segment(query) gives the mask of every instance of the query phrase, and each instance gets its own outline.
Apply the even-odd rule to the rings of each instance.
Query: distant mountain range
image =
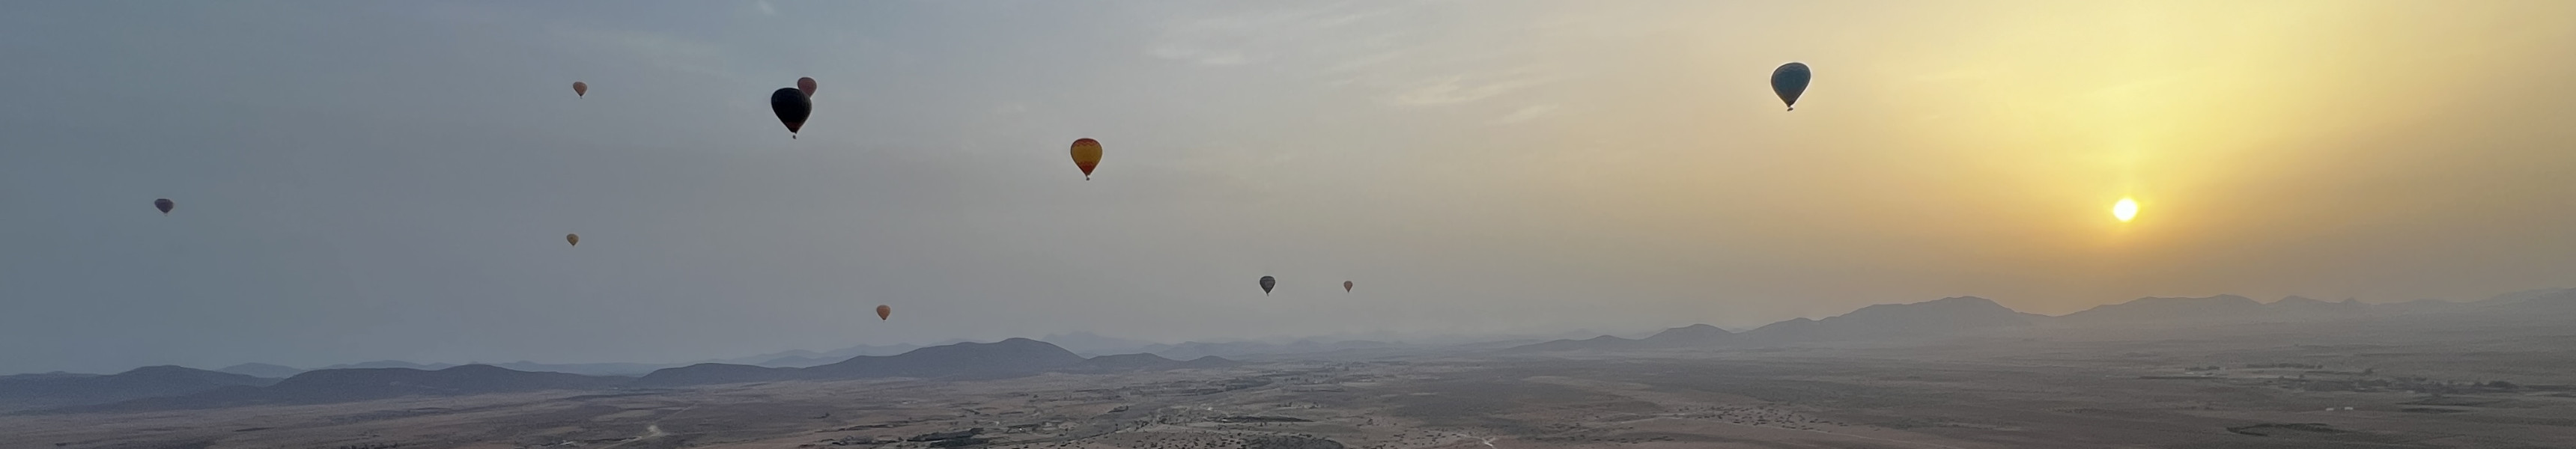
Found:
[[[656,371],[637,380],[636,384],[644,386],[674,386],[807,379],[847,379],[889,377],[1003,377],[1038,373],[1084,363],[1086,359],[1053,344],[1024,338],[1014,338],[992,343],[962,343],[924,348],[892,356],[856,356],[840,362],[803,368],[770,367],[716,363],[706,363]]]
[[[1182,361],[1149,354],[1116,355],[1086,358],[1048,343],[1020,337],[993,343],[964,343],[927,347],[891,356],[856,356],[836,363],[800,368],[711,363],[655,370],[640,378],[526,371],[478,363],[427,370],[407,367],[324,369],[300,372],[282,380],[172,366],[142,368],[114,375],[51,373],[0,377],[0,408],[47,408],[58,412],[125,411],[216,408],[264,404],[319,404],[414,396],[448,396],[550,390],[598,390],[666,387],[787,380],[829,380],[903,377],[945,379],[972,379],[1023,376],[1047,372],[1106,372],[1229,367],[1237,362],[1214,356]],[[285,366],[232,366],[233,370],[270,372]]]
[[[279,380],[238,374],[201,370],[175,366],[155,366],[140,368],[112,375],[52,373],[0,377],[0,404],[12,404],[24,407],[102,403],[154,397],[186,395],[216,390],[228,387],[256,387],[270,385]]]
[[[793,350],[726,359],[706,360],[697,363],[717,363],[774,367],[806,367],[827,364],[859,356],[884,356],[900,354],[930,346],[937,346],[968,342],[961,339],[952,339],[928,345],[899,344],[893,345],[861,345],[821,352],[802,350]],[[655,369],[683,366],[688,364],[661,365]],[[650,370],[634,372],[640,374]]]
[[[1775,323],[1741,333],[1733,333],[1705,324],[1670,329],[1643,339],[1628,339],[1606,336],[1583,340],[1558,340],[1506,349],[1512,352],[1741,346],[1765,346],[1807,342],[1886,340],[1956,335],[2008,328],[2032,327],[2035,315],[2019,313],[1981,297],[1955,297],[1912,304],[1884,304],[1865,307],[1850,313],[1818,320],[1799,318]]]
[[[1737,334],[1705,325],[1674,328],[1644,339],[1630,339],[1607,335],[1588,339],[1562,339],[1508,348],[1507,352],[1533,352],[1704,347],[1759,347],[1811,343],[1862,341],[1911,341],[1987,334],[2020,329],[2188,328],[2199,326],[2325,322],[2360,319],[2451,314],[2490,314],[2504,316],[2559,316],[2576,313],[2576,289],[2555,288],[2512,293],[2477,302],[2418,301],[2388,304],[2369,304],[2351,300],[2329,302],[2294,296],[2267,304],[2233,294],[2196,298],[2142,298],[2055,317],[2017,312],[1980,297],[1957,297],[1917,303],[1872,305],[1846,314],[1817,320],[1796,317]]]
[[[688,366],[692,363],[541,363],[526,361],[499,363],[468,363],[463,365],[447,363],[420,363],[396,360],[381,360],[367,362],[331,365],[313,370],[397,368],[431,371],[469,365],[487,365],[521,371],[567,373],[600,376],[640,376],[662,369]],[[863,355],[892,355],[927,347],[919,345],[861,345],[825,352],[795,350],[726,359],[708,360],[700,363],[719,363],[776,367],[804,367],[828,364]],[[270,378],[286,378],[309,370],[264,363],[245,363],[215,370],[222,372]],[[953,340],[941,344],[953,344],[964,340]]]
[[[112,375],[53,373],[0,376],[0,409],[139,410],[224,407],[249,404],[326,403],[421,395],[461,395],[525,391],[654,388],[769,381],[886,378],[976,379],[1021,376],[1052,372],[1099,372],[1228,367],[1237,363],[1219,354],[1288,354],[1416,348],[1424,345],[1361,340],[1326,343],[1307,339],[1285,344],[1255,342],[1144,344],[1135,353],[1087,357],[1045,341],[1015,338],[992,343],[959,342],[876,355],[903,346],[863,346],[823,353],[800,351],[772,354],[764,363],[793,358],[799,364],[703,363],[675,367],[649,364],[541,364],[526,362],[456,365],[382,361],[343,365],[308,371],[278,365],[242,364],[211,371],[172,366],[146,367]],[[1585,339],[1560,339],[1522,345],[1456,345],[1448,348],[1532,353],[1549,351],[1752,347],[1841,342],[1913,342],[2034,330],[2141,328],[2188,329],[2192,327],[2376,320],[2412,317],[2447,317],[2484,322],[2557,323],[2576,317],[2576,289],[2546,289],[2508,294],[2477,302],[2421,301],[2381,304],[2288,297],[2267,304],[2233,294],[2196,298],[2142,298],[2055,317],[2018,312],[1981,297],[1956,297],[1915,303],[1874,305],[1823,319],[1796,318],[1737,333],[1705,324],[1671,328],[1639,339],[1606,335]],[[1098,349],[1139,343],[1087,334],[1049,335]]]
[[[214,370],[220,372],[238,374],[256,377],[281,379],[301,373],[307,370],[278,365],[259,363],[244,363]]]
[[[1302,354],[1362,349],[1457,347],[1503,343],[1501,347],[1519,344],[1494,337],[1478,339],[1460,335],[1414,336],[1427,341],[1404,343],[1363,340],[1338,340],[1331,343],[1311,339],[1282,343],[1255,342],[1251,341],[1162,343],[1103,336],[1087,332],[1070,332],[1037,338],[1085,357],[1118,354],[1150,353],[1169,358],[1186,360],[1207,357],[1237,358],[1250,356]],[[502,363],[468,362],[518,370],[609,376],[641,376],[657,370],[709,363],[777,368],[807,368],[835,363],[861,356],[891,356],[923,348],[970,342],[960,338],[929,345],[900,344],[890,345],[860,345],[827,351],[793,350],[687,363],[540,363],[525,361]],[[300,368],[264,363],[245,363],[214,370],[221,372],[280,379],[307,371]],[[331,365],[315,369],[403,368],[435,371],[460,365],[450,363],[420,363],[397,360],[374,361]],[[1550,335],[1544,338],[1592,334],[1586,330]]]

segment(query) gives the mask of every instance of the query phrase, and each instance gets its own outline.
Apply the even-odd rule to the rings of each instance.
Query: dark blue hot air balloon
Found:
[[[1787,105],[1789,110],[1794,111],[1795,104],[1809,84],[1812,76],[1808,66],[1800,62],[1791,62],[1778,67],[1771,76],[1770,82],[1775,92]]]
[[[810,100],[803,92],[796,88],[791,87],[775,90],[770,100],[773,111],[778,118],[791,132],[791,137],[799,131],[811,112],[811,105]]]
[[[154,202],[156,208],[165,215],[172,211],[175,205],[174,201],[164,198],[162,199],[156,199]]]

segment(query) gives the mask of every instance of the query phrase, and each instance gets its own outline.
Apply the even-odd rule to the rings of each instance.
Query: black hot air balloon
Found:
[[[1808,66],[1800,62],[1791,62],[1778,67],[1772,75],[1770,81],[1775,92],[1787,105],[1789,110],[1794,110],[1795,104],[1811,80],[1811,72]]]
[[[800,131],[802,126],[809,116],[811,111],[811,104],[809,98],[799,89],[790,87],[775,90],[770,100],[774,113],[786,128],[791,131],[791,136]]]
[[[172,200],[164,198],[162,199],[156,199],[154,202],[155,207],[161,212],[166,215],[174,209],[175,204]]]
[[[1265,296],[1269,295],[1276,283],[1276,279],[1271,276],[1264,276],[1259,279],[1259,285],[1265,291]]]

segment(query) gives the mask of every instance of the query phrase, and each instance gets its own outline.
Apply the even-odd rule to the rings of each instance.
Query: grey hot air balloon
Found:
[[[1789,110],[1794,111],[1795,104],[1811,81],[1811,72],[1808,66],[1800,62],[1791,62],[1778,67],[1772,75],[1770,81],[1775,92],[1786,104]]]
[[[1345,288],[1346,292],[1351,291],[1354,286],[1353,282],[1349,281],[1346,281],[1342,284]]]
[[[156,199],[154,202],[155,206],[158,210],[166,215],[175,207],[175,203],[169,199],[164,198],[162,199]]]
[[[1269,295],[1276,284],[1276,280],[1271,276],[1264,276],[1259,279],[1259,284],[1265,293],[1265,296]]]

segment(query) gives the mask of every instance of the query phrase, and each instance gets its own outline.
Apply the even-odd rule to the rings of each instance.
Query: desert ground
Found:
[[[1923,345],[1809,346],[1765,349],[1518,353],[1499,351],[1351,351],[1256,360],[1240,367],[1109,374],[1051,374],[999,379],[906,379],[738,384],[681,389],[554,392],[394,399],[353,403],[117,413],[26,413],[0,417],[0,448],[177,448],[921,448],[1681,448],[2532,448],[2576,446],[2576,357],[2569,337],[2443,338],[2299,337],[2244,329],[2224,337],[2136,340],[2116,335],[1997,337]]]

